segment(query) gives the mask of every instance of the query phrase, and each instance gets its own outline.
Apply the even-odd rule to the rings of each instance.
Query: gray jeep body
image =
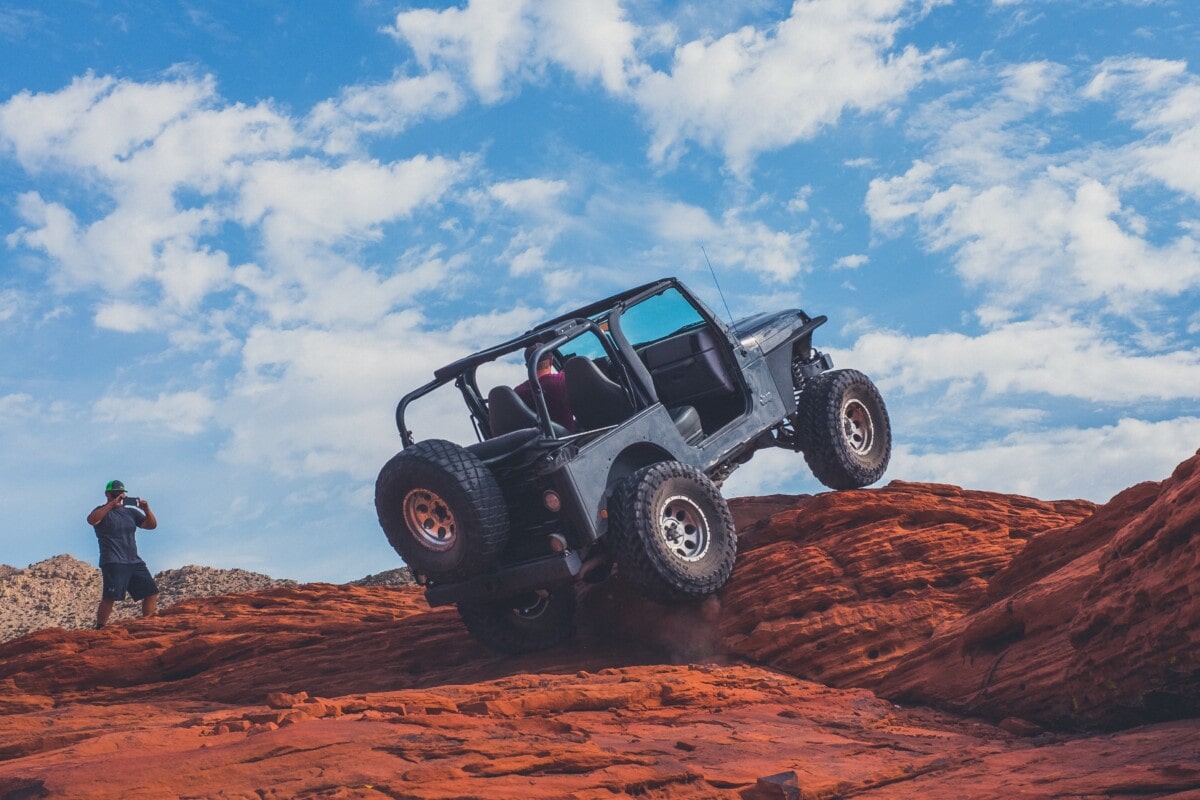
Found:
[[[644,466],[675,460],[704,472],[717,486],[757,451],[766,447],[805,448],[797,411],[807,384],[833,368],[829,357],[812,348],[813,332],[827,320],[795,309],[755,315],[727,325],[676,279],[669,277],[633,288],[552,319],[520,336],[437,369],[432,381],[405,396],[396,407],[396,420],[404,448],[411,448],[416,440],[405,424],[409,404],[450,383],[459,390],[479,439],[464,446],[497,478],[507,509],[509,533],[503,550],[489,567],[461,580],[439,580],[413,567],[431,605],[496,600],[605,575],[613,559],[603,544],[609,529],[608,504],[615,487]],[[553,423],[534,369],[546,352],[567,363],[580,350],[618,386],[628,402],[621,419],[602,425],[583,425],[572,435]],[[524,353],[534,400],[529,427],[498,433],[490,418],[486,388],[476,384],[480,365]]]

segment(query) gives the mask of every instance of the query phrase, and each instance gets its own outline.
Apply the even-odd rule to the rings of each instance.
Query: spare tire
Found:
[[[507,543],[509,523],[505,501],[496,478],[478,457],[452,442],[432,439],[418,442],[393,457],[382,469],[376,482],[375,503],[380,524],[392,546],[414,572],[438,582],[462,580],[481,573],[491,566]]]
[[[807,381],[799,399],[796,425],[806,461],[816,478],[824,485],[835,490],[857,489],[873,483],[882,477],[890,460],[891,446],[890,420],[882,397],[870,379],[861,372],[848,369],[827,372]]]

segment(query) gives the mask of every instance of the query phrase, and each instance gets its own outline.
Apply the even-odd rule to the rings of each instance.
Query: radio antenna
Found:
[[[701,245],[701,249],[719,294],[725,307],[727,313],[729,317],[731,328],[734,324],[733,316],[731,312],[726,299],[721,288],[714,269],[708,257],[703,245]]]

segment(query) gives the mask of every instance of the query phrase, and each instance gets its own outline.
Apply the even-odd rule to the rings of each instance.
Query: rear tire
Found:
[[[576,595],[574,585],[532,592],[502,600],[471,601],[458,604],[458,611],[468,631],[489,649],[506,654],[530,653],[550,648],[572,637],[575,632]]]
[[[736,532],[728,505],[715,484],[700,470],[676,461],[667,461],[642,468],[617,486],[609,503],[609,530],[620,576],[652,599],[667,604],[678,604],[701,599],[717,592],[730,578],[736,555]]]
[[[455,581],[474,576],[490,566],[506,545],[509,525],[505,501],[495,477],[478,458],[458,445],[442,440],[432,439],[418,442],[395,456],[383,467],[376,482],[375,503],[380,524],[393,548],[415,572],[438,581]]]
[[[870,379],[857,370],[834,370],[808,380],[800,397],[796,426],[807,464],[821,483],[835,491],[861,488],[879,480],[887,469],[891,451],[890,420],[882,397]]]

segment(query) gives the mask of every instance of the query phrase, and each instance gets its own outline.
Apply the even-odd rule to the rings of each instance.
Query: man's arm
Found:
[[[118,497],[103,505],[97,507],[90,512],[86,520],[89,525],[96,526],[108,513],[108,512],[120,504],[120,498]]]
[[[145,517],[139,524],[140,527],[147,530],[151,530],[157,528],[157,520],[147,501],[144,499],[139,499],[138,506],[144,513]]]

